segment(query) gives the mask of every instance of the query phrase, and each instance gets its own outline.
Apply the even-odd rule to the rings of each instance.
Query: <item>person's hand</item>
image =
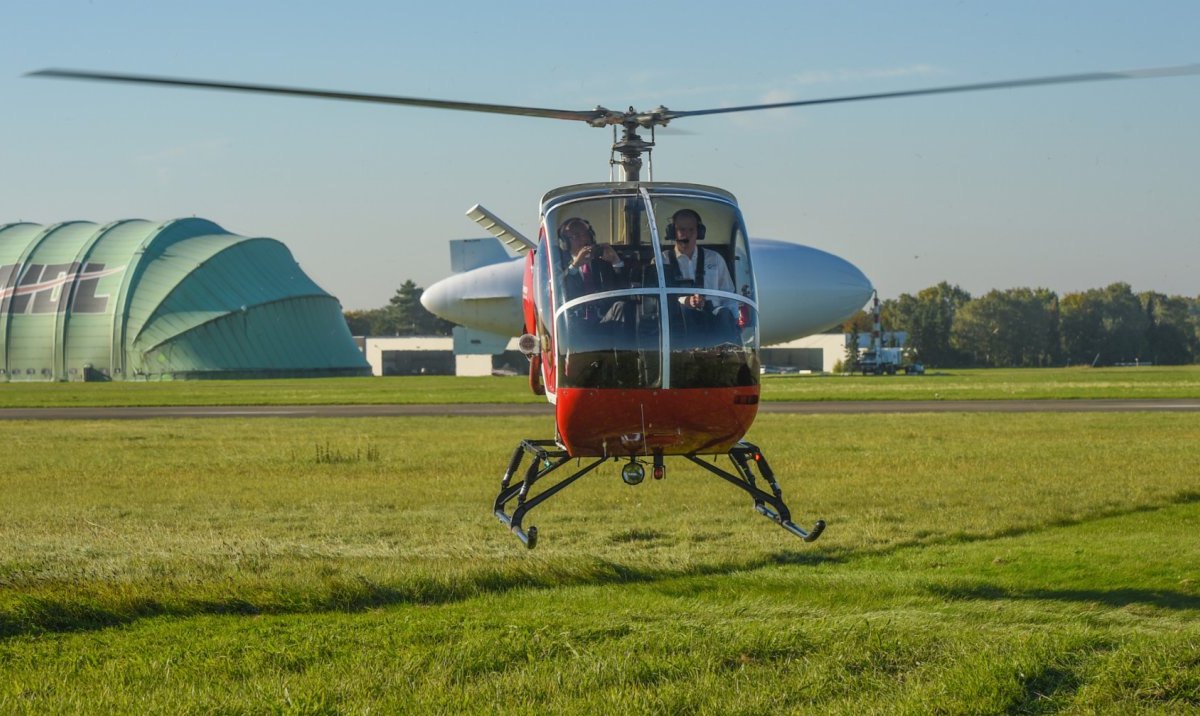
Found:
[[[582,264],[591,260],[593,246],[585,246],[574,256],[570,266],[572,268],[577,268]]]
[[[620,261],[620,257],[610,244],[604,244],[602,249],[601,258],[611,264],[614,264]]]

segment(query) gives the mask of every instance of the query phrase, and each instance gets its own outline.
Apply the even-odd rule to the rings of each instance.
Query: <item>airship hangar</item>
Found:
[[[238,237],[207,219],[185,218],[158,223],[135,219],[101,225],[81,220],[46,226],[27,222],[0,225],[0,381],[135,380],[370,375],[370,368],[347,328],[338,299],[322,290],[302,271],[285,245],[274,239]]]

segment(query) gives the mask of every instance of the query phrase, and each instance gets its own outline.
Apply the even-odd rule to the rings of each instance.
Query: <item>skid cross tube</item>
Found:
[[[753,499],[755,509],[761,514],[807,542],[813,542],[821,535],[826,526],[824,520],[818,520],[808,532],[792,522],[790,511],[782,498],[782,491],[767,461],[757,446],[744,442],[740,442],[729,450],[729,455],[738,471],[737,475],[727,471],[694,455],[685,455],[687,459],[748,493]],[[770,494],[758,487],[754,473],[756,467],[771,489]]]
[[[603,457],[597,459],[535,495],[530,496],[530,491],[535,483],[566,464],[571,458],[567,451],[552,440],[524,440],[515,450],[501,484],[501,488],[494,504],[494,514],[503,523],[531,550],[537,543],[537,527],[531,526],[526,530],[521,526],[526,513],[570,484],[590,472],[608,459]],[[531,461],[522,480],[513,485],[512,480],[526,454],[531,455]],[[515,498],[517,503],[510,516],[506,510],[507,505]]]
[[[537,527],[523,527],[524,516],[531,510],[608,460],[619,459],[613,456],[595,458],[572,473],[535,493],[533,489],[536,483],[561,468],[573,459],[566,449],[555,440],[523,440],[514,451],[501,481],[500,489],[494,503],[494,514],[504,524],[531,550],[536,546],[538,535]],[[682,456],[749,494],[753,500],[756,511],[807,542],[815,541],[825,529],[825,522],[819,519],[808,532],[794,523],[789,509],[782,499],[782,491],[769,464],[756,445],[740,442],[727,452],[737,473],[726,470],[693,454]],[[527,455],[531,459],[521,478],[514,482]],[[769,491],[759,486],[759,479],[765,481]],[[661,455],[655,458],[655,465],[660,465]]]

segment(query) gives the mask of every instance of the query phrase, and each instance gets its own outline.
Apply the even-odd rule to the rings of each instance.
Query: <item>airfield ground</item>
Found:
[[[84,383],[0,382],[0,408],[107,406],[355,405],[492,403],[545,405],[545,400],[530,393],[525,378],[413,376],[406,377],[307,379],[251,381],[189,381]],[[1153,399],[1200,398],[1200,366],[1185,367],[1014,369],[932,371],[923,376],[764,375],[763,398],[766,402],[797,401],[1089,399]]]
[[[607,467],[530,514],[543,535],[536,551],[526,551],[489,513],[499,477],[516,439],[546,434],[548,417],[247,418],[3,422],[0,487],[0,713],[129,712],[429,713],[433,712],[916,713],[1188,712],[1200,706],[1200,420],[1178,412],[829,414],[763,413],[749,437],[765,447],[799,522],[822,517],[831,525],[820,541],[807,545],[755,514],[742,494],[694,468],[669,463],[668,479],[629,488]],[[1057,397],[1200,397],[1200,370],[1142,369],[1097,377],[1032,371],[1002,383]],[[845,378],[878,392],[928,380]],[[37,391],[0,384],[0,400]],[[273,383],[246,383],[248,395],[272,394]]]

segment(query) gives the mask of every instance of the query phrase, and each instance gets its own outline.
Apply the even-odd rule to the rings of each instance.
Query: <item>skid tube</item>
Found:
[[[531,488],[539,481],[560,468],[573,458],[556,440],[523,440],[514,451],[494,504],[494,513],[530,550],[536,546],[538,534],[536,526],[523,527],[523,519],[529,511],[608,460],[621,460],[618,456],[598,457],[549,487],[531,496]],[[782,499],[782,492],[767,461],[757,446],[740,441],[728,453],[737,471],[736,475],[692,454],[683,457],[750,494],[756,511],[807,542],[815,541],[825,529],[825,522],[819,519],[808,532],[792,522],[790,511]],[[531,460],[521,480],[513,482],[527,454]],[[758,487],[755,468],[769,485],[772,492],[767,492]],[[661,477],[661,453],[655,457],[655,478]],[[506,508],[515,498],[515,506],[510,515]]]
[[[494,514],[531,550],[537,544],[537,528],[531,525],[527,530],[521,526],[526,513],[573,482],[594,469],[610,458],[600,457],[570,475],[531,497],[530,490],[535,483],[561,467],[571,459],[567,451],[554,440],[523,440],[516,448],[501,482],[501,487],[494,504]],[[516,483],[512,481],[526,453],[532,458],[522,480]],[[507,504],[515,498],[517,503],[510,516],[506,510]]]
[[[806,531],[792,521],[790,510],[784,502],[781,489],[765,457],[757,446],[743,441],[735,445],[728,453],[738,472],[737,476],[693,454],[685,455],[687,459],[748,493],[753,500],[755,509],[765,517],[777,523],[784,529],[808,542],[812,542],[819,538],[826,526],[825,520],[817,520],[811,530]],[[754,472],[755,467],[770,486],[771,492],[767,492],[758,487]]]

